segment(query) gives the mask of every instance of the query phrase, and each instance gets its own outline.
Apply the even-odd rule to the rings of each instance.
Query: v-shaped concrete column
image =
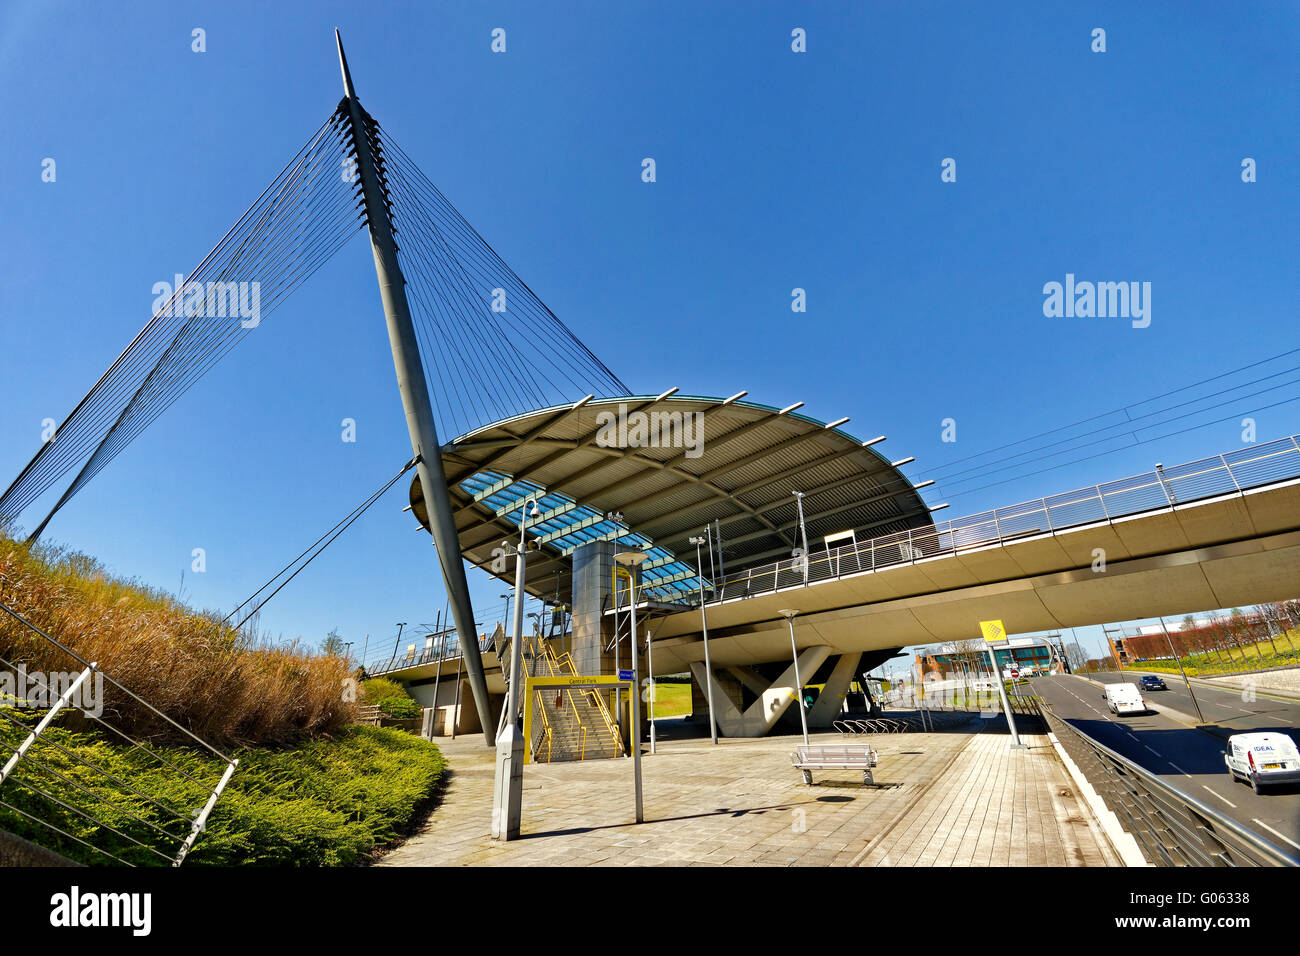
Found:
[[[829,728],[841,711],[848,688],[856,676],[856,670],[862,656],[861,652],[842,654],[822,689],[818,698],[808,710],[807,719],[810,728]]]
[[[711,673],[706,677],[713,682],[715,712],[720,732],[728,737],[759,737],[767,734],[790,705],[796,703],[795,668],[793,662],[784,672],[761,692],[756,700],[742,712],[732,703]],[[806,647],[799,655],[799,674],[812,675],[825,661],[832,651],[828,646]],[[703,663],[697,662],[691,665],[693,675],[703,688],[708,686],[704,683],[706,675]]]

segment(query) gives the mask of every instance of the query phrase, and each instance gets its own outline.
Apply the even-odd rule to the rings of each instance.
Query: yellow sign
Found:
[[[1007,639],[1007,634],[1005,628],[1001,620],[981,621],[980,626],[982,634],[986,642],[997,642]]]
[[[534,762],[533,711],[532,703],[535,695],[545,689],[555,688],[557,693],[564,693],[570,688],[595,691],[616,689],[627,693],[631,693],[632,683],[610,676],[592,676],[527,677],[525,681],[524,696],[525,703],[524,710],[525,764]],[[545,720],[544,704],[540,715]],[[613,729],[612,722],[607,719],[606,723]]]

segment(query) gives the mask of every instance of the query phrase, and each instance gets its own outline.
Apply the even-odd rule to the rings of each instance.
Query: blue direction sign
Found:
[[[633,679],[633,673],[631,670],[619,669],[618,676],[619,680],[624,680],[629,681]]]

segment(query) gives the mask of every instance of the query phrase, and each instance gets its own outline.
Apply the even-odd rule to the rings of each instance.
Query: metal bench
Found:
[[[877,752],[869,745],[843,745],[821,746],[797,745],[796,750],[790,754],[792,765],[801,771],[804,784],[813,785],[812,771],[837,769],[862,770],[864,785],[874,785],[873,769],[877,764]]]

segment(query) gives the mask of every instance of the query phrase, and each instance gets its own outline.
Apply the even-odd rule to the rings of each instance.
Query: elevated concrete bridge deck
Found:
[[[732,666],[790,659],[790,639],[780,608],[797,608],[796,643],[801,647],[824,645],[837,654],[977,638],[976,621],[1001,618],[1013,634],[1244,605],[1293,597],[1300,592],[1300,479],[1292,478],[1184,504],[1175,503],[1131,515],[913,559],[874,570],[840,569],[841,574],[808,584],[796,583],[751,596],[726,597],[706,605],[713,665]],[[655,670],[671,674],[703,660],[699,607],[668,614],[654,624]]]

